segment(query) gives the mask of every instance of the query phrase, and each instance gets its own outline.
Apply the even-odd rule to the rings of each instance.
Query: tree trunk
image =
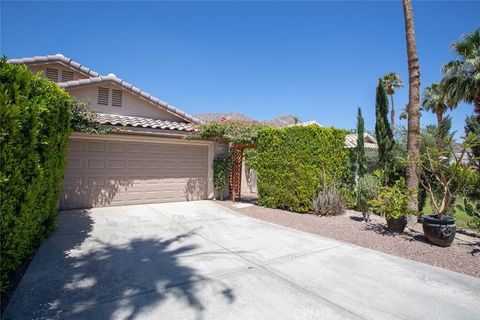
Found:
[[[420,128],[420,70],[416,45],[413,12],[411,0],[402,0],[404,10],[405,28],[407,47],[409,78],[409,95],[408,118],[407,149],[409,153],[409,160],[406,169],[406,184],[408,189],[417,191],[419,186],[418,167],[417,162],[419,158],[419,142],[418,140]],[[418,198],[415,194],[411,199],[409,204],[409,208],[418,211]],[[416,216],[407,216],[409,228],[416,222]]]
[[[439,109],[438,108],[436,112],[437,122],[437,131],[436,138],[437,148],[444,150],[443,149],[443,144],[441,132],[441,128],[443,120],[443,112]]]
[[[393,94],[390,95],[391,101],[391,112],[390,114],[391,120],[390,124],[392,133],[394,133],[395,129],[395,118],[394,103]]]

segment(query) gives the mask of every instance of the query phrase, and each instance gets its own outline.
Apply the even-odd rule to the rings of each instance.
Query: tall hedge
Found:
[[[10,273],[21,264],[23,260],[32,255],[40,243],[56,225],[56,216],[65,164],[67,142],[71,131],[70,127],[72,99],[69,95],[55,84],[30,73],[25,66],[8,64],[4,57],[0,62],[0,146],[1,150],[0,191],[1,260],[0,265],[1,270],[0,285],[4,289]]]
[[[257,185],[260,204],[268,207],[285,209],[297,212],[307,212],[312,210],[312,199],[323,186],[323,176],[328,183],[339,182],[350,176],[351,165],[347,149],[345,149],[345,141],[346,131],[333,128],[323,128],[316,126],[295,126],[284,128],[269,128],[260,130],[258,137],[258,147],[255,157],[255,167],[257,171]]]

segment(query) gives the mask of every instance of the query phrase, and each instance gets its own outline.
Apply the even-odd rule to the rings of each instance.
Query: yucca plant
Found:
[[[323,190],[314,198],[313,203],[314,212],[319,215],[326,216],[340,215],[345,213],[346,209],[345,203],[343,202],[341,194],[333,187],[328,187]]]

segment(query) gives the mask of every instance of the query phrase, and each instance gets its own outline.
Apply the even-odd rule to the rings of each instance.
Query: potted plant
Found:
[[[402,178],[395,183],[394,186],[382,186],[377,197],[369,202],[370,207],[375,211],[384,213],[387,223],[388,229],[394,232],[402,233],[407,223],[406,215],[416,213],[408,207],[410,198],[414,195],[413,191],[406,189],[404,179]]]
[[[435,147],[427,147],[424,152],[417,161],[418,165],[420,180],[423,187],[428,193],[432,207],[436,213],[422,216],[424,234],[426,239],[437,246],[449,247],[455,238],[456,230],[455,218],[452,216],[453,212],[453,205],[457,196],[462,190],[466,183],[466,179],[473,163],[477,159],[472,156],[467,157],[469,150],[474,147],[480,145],[480,138],[473,134],[469,134],[464,139],[463,143],[459,144],[454,151],[454,143],[450,140],[445,140],[442,149]]]

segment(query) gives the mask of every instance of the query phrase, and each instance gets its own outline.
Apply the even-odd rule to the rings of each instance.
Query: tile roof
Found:
[[[194,130],[193,124],[186,122],[180,122],[163,120],[159,120],[147,118],[112,114],[95,113],[96,121],[102,124],[118,126],[138,127],[143,128],[147,128],[169,130],[176,130],[181,131],[190,132]]]
[[[296,124],[289,125],[289,127],[294,126],[306,126],[315,125],[320,127],[324,127],[322,125],[315,120],[311,120],[309,121],[296,123]]]
[[[89,76],[94,77],[98,77],[100,74],[78,63],[71,59],[66,57],[61,54],[54,54],[56,55],[37,56],[26,58],[12,59],[8,60],[8,63],[15,64],[23,64],[27,65],[48,63],[55,62],[60,62],[72,67],[73,68],[84,73]]]
[[[162,101],[150,94],[117,77],[112,74],[105,76],[92,77],[92,78],[76,80],[60,83],[58,85],[64,88],[72,88],[81,86],[86,85],[97,84],[101,83],[110,82],[114,83],[120,86],[129,91],[135,95],[139,96],[164,109],[190,122],[199,123],[202,121],[190,115],[179,109],[172,106],[167,103]]]
[[[365,148],[373,149],[377,149],[378,147],[376,139],[374,137],[367,133],[364,134],[365,142]],[[355,133],[353,134],[347,134],[346,138],[345,139],[345,147],[348,148],[356,148],[357,144],[357,134]]]

